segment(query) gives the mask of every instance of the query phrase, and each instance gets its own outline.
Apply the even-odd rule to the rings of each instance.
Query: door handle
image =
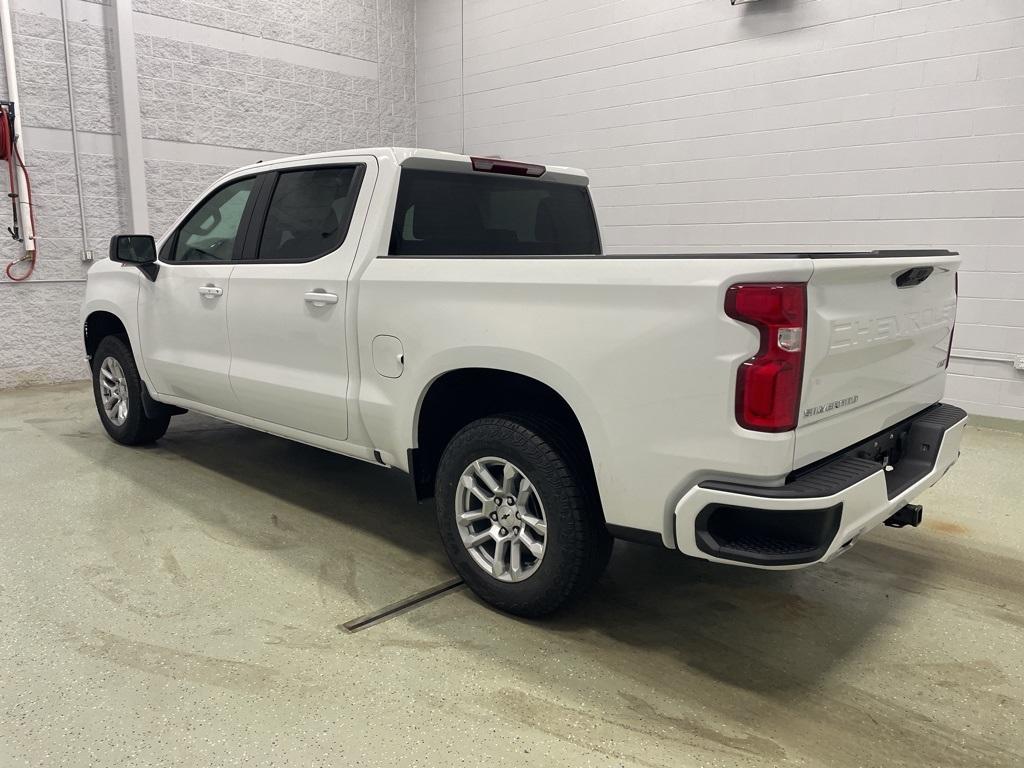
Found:
[[[304,298],[306,302],[311,304],[316,307],[321,307],[330,304],[338,304],[339,298],[337,294],[326,292],[320,289],[316,289],[305,293]]]
[[[211,285],[200,286],[198,289],[199,294],[206,299],[212,299],[221,296],[223,293],[223,289],[217,286],[210,284]]]

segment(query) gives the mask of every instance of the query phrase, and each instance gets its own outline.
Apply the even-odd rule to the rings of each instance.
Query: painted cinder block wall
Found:
[[[1024,353],[1024,3],[1017,0],[767,0],[735,7],[726,0],[420,0],[417,19],[417,122],[420,145],[589,168],[607,248],[612,252],[950,247],[963,253],[958,323],[947,396],[973,413],[1024,420],[1024,376],[1007,361]]]
[[[414,0],[336,0],[316,4],[289,0],[132,0],[133,22],[150,231],[157,236],[218,176],[239,165],[281,155],[369,145],[415,143]],[[37,208],[38,266],[31,282],[15,285],[0,279],[0,388],[86,378],[78,315],[88,264],[82,262],[81,225],[71,147],[70,123],[59,0],[13,0],[14,40],[26,150]],[[129,220],[119,107],[113,8],[108,1],[67,0],[75,108],[82,155],[87,229],[95,256],[104,255],[109,235],[126,229]],[[21,253],[12,240],[0,238],[0,257],[5,262]],[[7,97],[0,59],[0,96]],[[9,224],[7,209],[0,206],[0,223]]]

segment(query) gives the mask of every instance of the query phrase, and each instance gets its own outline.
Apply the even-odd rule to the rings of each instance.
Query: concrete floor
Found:
[[[0,766],[57,765],[674,766],[1024,766],[1024,479],[1024,434],[969,428],[961,461],[942,484],[922,497],[928,521],[920,529],[878,529],[833,565],[795,573],[767,573],[693,562],[667,551],[619,543],[607,574],[586,604],[545,623],[500,616],[462,589],[353,635],[338,625],[451,577],[428,509],[413,504],[405,476],[201,417],[179,417],[158,447],[128,450],[105,439],[85,384],[0,393]]]

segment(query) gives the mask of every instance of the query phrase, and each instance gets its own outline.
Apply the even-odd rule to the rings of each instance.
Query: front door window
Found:
[[[171,261],[183,263],[228,261],[232,259],[240,224],[255,183],[256,178],[246,178],[229,184],[216,191],[194,210],[180,227]]]

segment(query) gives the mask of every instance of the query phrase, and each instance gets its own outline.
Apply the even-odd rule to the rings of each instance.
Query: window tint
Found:
[[[585,187],[481,173],[457,173],[404,169],[401,176],[390,247],[391,255],[524,255],[533,254],[562,255],[599,253],[598,231],[590,199]]]
[[[283,172],[279,175],[269,207],[260,245],[259,260],[307,261],[329,253],[339,247],[345,239],[358,192],[362,166],[330,167]]]
[[[179,229],[171,262],[226,261],[231,259],[240,223],[255,182],[255,178],[247,178],[227,185],[214,193],[189,216]]]

